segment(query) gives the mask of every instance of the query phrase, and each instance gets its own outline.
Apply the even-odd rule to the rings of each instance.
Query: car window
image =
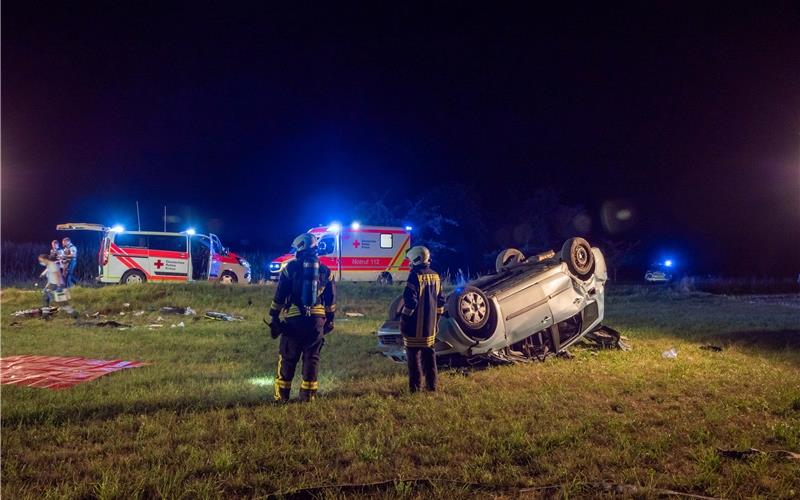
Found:
[[[149,237],[149,248],[152,250],[170,251],[179,252],[186,252],[187,240],[185,236],[152,235],[151,235]]]
[[[393,235],[391,234],[381,234],[380,237],[380,248],[392,248],[393,246]]]
[[[319,241],[318,246],[318,255],[325,255],[332,254],[335,249],[335,239],[332,235],[328,237],[324,237]]]
[[[120,247],[132,248],[147,248],[147,236],[138,234],[126,233],[119,233],[115,235],[114,244]]]

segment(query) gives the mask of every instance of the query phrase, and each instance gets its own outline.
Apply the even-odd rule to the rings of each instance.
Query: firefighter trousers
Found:
[[[302,360],[302,380],[300,388],[300,399],[306,401],[314,399],[318,388],[317,380],[321,349],[324,344],[323,329],[325,319],[316,317],[302,317],[298,318],[289,318],[286,323],[286,331],[282,333],[280,343],[280,352],[278,361],[277,376],[275,382],[275,401],[286,401],[290,398],[291,387],[298,363]]]
[[[421,380],[424,373],[426,388],[430,391],[435,391],[437,387],[437,379],[438,375],[434,347],[406,347],[406,354],[408,366],[409,386],[411,392],[416,392],[420,390],[421,386]]]

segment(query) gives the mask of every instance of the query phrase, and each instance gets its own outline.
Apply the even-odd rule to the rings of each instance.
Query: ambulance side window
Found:
[[[127,233],[119,233],[114,237],[114,242],[118,247],[135,248],[147,248],[147,236],[143,235]]]
[[[170,251],[179,252],[187,252],[187,238],[183,236],[149,235],[149,248],[152,250]]]
[[[392,248],[393,246],[393,235],[391,234],[381,234],[380,237],[380,248]]]
[[[325,237],[320,240],[318,244],[318,255],[327,255],[333,253],[335,249],[335,238],[331,236],[332,237]]]

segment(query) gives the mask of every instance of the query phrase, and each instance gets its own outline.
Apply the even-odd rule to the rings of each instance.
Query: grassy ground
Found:
[[[634,346],[632,352],[574,350],[575,359],[443,374],[439,394],[407,395],[404,368],[375,354],[375,330],[398,287],[341,286],[339,308],[366,313],[364,319],[339,320],[323,351],[321,398],[311,405],[271,405],[277,342],[270,339],[260,320],[274,290],[270,287],[218,287],[200,284],[76,289],[72,303],[83,312],[100,312],[136,328],[124,330],[79,326],[64,316],[50,321],[10,318],[12,311],[40,303],[36,292],[5,289],[2,294],[2,355],[40,354],[148,361],[150,366],[116,373],[70,389],[58,391],[2,386],[2,498],[163,496],[178,497],[254,496],[318,486],[428,477],[441,480],[418,485],[398,481],[384,489],[360,490],[379,497],[469,496],[514,496],[513,488],[560,484],[563,496],[588,494],[579,483],[605,481],[715,496],[791,497],[800,494],[800,464],[763,455],[747,460],[721,459],[715,448],[800,449],[800,316],[796,307],[706,295],[678,295],[665,290],[631,288],[609,292],[606,323],[622,331]],[[162,305],[188,305],[199,311],[220,310],[246,316],[246,322],[230,323],[162,315],[167,325],[184,319],[186,328],[146,329]],[[708,341],[726,346],[722,353],[698,349]],[[332,488],[319,493],[326,497],[342,497],[348,490]],[[679,358],[666,361],[660,354],[673,346]],[[481,483],[482,490],[457,483]]]

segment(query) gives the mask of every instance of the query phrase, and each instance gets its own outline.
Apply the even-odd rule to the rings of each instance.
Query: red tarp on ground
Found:
[[[80,357],[68,357],[23,355],[0,358],[0,384],[8,384],[41,388],[56,389],[68,388],[81,383],[90,381],[112,372],[128,368],[142,367],[148,363],[133,361],[88,359]]]

